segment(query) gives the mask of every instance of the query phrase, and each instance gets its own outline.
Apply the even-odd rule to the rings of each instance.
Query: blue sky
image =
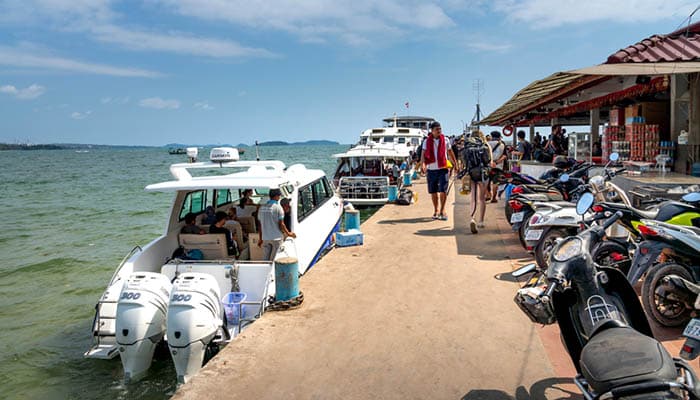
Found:
[[[473,118],[476,99],[474,81],[482,80],[481,105],[487,115],[524,86],[551,73],[602,63],[613,52],[653,34],[673,32],[698,5],[699,1],[669,0],[587,0],[441,0],[429,1],[395,0],[357,1],[307,0],[230,1],[220,0],[0,0],[0,142],[71,143],[162,145],[168,143],[248,143],[271,140],[300,141],[320,138],[352,144],[363,129],[381,125],[381,119],[396,113],[436,117],[448,133],[461,132],[461,124]]]

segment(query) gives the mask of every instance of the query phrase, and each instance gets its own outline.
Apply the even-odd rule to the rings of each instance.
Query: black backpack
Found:
[[[485,168],[489,166],[490,162],[490,155],[486,146],[480,139],[474,138],[469,138],[466,142],[462,152],[462,156],[467,170],[471,171],[472,169],[479,168]]]

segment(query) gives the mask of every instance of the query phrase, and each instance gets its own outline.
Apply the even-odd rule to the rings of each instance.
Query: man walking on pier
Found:
[[[453,166],[457,165],[455,156],[446,138],[442,133],[441,127],[439,122],[435,121],[430,124],[430,134],[427,139],[423,142],[421,156],[421,162],[423,171],[427,170],[427,180],[428,188],[434,208],[433,219],[447,220],[447,216],[444,211],[445,207],[450,170],[448,167],[448,158]]]

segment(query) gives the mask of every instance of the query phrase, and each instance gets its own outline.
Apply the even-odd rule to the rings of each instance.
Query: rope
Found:
[[[297,308],[303,303],[304,297],[303,292],[300,291],[298,296],[288,300],[284,301],[276,301],[274,296],[270,296],[268,300],[268,306],[266,307],[266,311],[282,311]]]

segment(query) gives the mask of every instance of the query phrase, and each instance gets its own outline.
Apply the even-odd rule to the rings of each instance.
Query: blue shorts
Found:
[[[448,176],[449,170],[445,168],[444,169],[432,170],[428,170],[427,173],[428,193],[443,193],[447,191],[448,183]]]

